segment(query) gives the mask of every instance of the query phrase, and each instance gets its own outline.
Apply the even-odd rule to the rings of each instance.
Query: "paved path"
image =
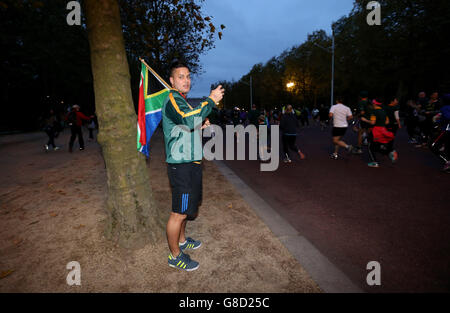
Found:
[[[450,292],[450,175],[440,171],[442,164],[429,150],[408,145],[405,130],[399,132],[396,145],[400,155],[400,162],[393,166],[387,158],[380,158],[382,167],[377,169],[367,167],[367,150],[363,156],[348,155],[342,152],[343,158],[336,161],[328,158],[331,151],[330,130],[321,132],[318,126],[300,130],[299,142],[308,159],[301,162],[297,156],[291,164],[282,163],[276,172],[260,172],[258,161],[225,161],[224,163],[266,202],[303,237],[340,270],[357,286],[366,292]],[[369,271],[365,268],[371,260],[381,263],[381,286],[369,287],[365,281]],[[349,131],[344,139],[352,143],[356,141],[355,134]]]

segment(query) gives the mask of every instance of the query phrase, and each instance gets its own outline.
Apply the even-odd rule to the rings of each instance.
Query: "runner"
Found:
[[[322,131],[328,127],[329,121],[329,111],[325,105],[323,104],[321,104],[319,110],[319,118],[321,129]]]
[[[282,116],[280,124],[280,130],[282,131],[283,149],[285,158],[284,163],[291,163],[291,159],[289,157],[289,148],[299,154],[301,160],[305,159],[305,156],[300,149],[296,146],[297,133],[297,129],[299,126],[299,124],[291,105],[287,105],[285,112]]]
[[[382,103],[380,99],[374,99],[372,102],[373,107],[372,114],[370,119],[370,123],[373,127],[372,131],[369,137],[369,155],[370,161],[368,164],[369,167],[378,168],[379,164],[376,158],[376,153],[379,152],[383,154],[388,154],[392,162],[396,162],[398,158],[398,154],[394,151],[393,146],[393,141],[395,136],[392,132],[388,131],[386,127],[389,123],[389,119],[386,113],[382,107]]]
[[[384,109],[387,115],[388,121],[388,123],[386,127],[388,131],[392,132],[395,136],[398,130],[402,128],[399,116],[399,112],[400,108],[398,99],[394,96],[388,105],[384,106]],[[395,150],[393,152],[397,153]],[[393,144],[394,146],[394,141]]]
[[[352,113],[349,107],[344,105],[341,98],[337,97],[336,100],[336,105],[334,105],[330,108],[329,117],[333,119],[333,129],[332,131],[333,143],[335,147],[334,152],[331,156],[332,159],[338,159],[338,152],[340,147],[345,148],[349,153],[353,150],[352,146],[347,144],[341,140],[345,134],[347,129],[349,120],[353,119]]]
[[[358,139],[357,146],[354,150],[354,154],[363,154],[362,148],[363,140],[368,137],[369,132],[371,125],[363,121],[362,118],[369,120],[371,115],[371,105],[368,99],[368,91],[361,91],[360,95],[360,99],[358,103],[359,115],[360,121],[358,133]]]

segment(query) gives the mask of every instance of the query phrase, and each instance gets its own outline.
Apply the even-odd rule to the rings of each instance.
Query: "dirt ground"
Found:
[[[198,220],[188,223],[187,235],[202,240],[203,246],[199,249],[188,253],[201,264],[199,270],[188,273],[167,266],[168,247],[166,241],[148,245],[138,250],[125,250],[106,240],[103,235],[105,213],[106,174],[99,146],[95,141],[88,141],[85,132],[86,150],[81,152],[76,150],[71,154],[67,152],[68,134],[67,130],[55,141],[63,148],[59,151],[44,152],[42,147],[46,140],[45,133],[32,133],[0,136],[0,292],[186,292],[190,293],[219,292],[266,292],[285,293],[322,292],[296,260],[279,241],[211,162],[204,162],[204,174],[203,200]],[[153,147],[149,170],[154,193],[160,206],[166,208],[169,217],[171,197],[164,158],[162,136],[158,132],[152,140]],[[70,261],[78,261],[81,267],[81,286],[70,286],[65,282],[70,270],[65,268]]]

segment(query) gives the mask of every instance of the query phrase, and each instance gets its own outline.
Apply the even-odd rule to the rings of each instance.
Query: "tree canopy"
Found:
[[[0,69],[2,73],[0,80],[0,99],[5,110],[0,121],[0,130],[29,130],[38,128],[38,116],[52,108],[63,113],[69,105],[79,104],[86,113],[93,113],[95,108],[88,40],[83,11],[82,26],[69,26],[66,21],[68,0],[0,0]],[[163,76],[167,76],[168,64],[175,58],[183,59],[191,68],[194,73],[201,73],[200,55],[214,47],[214,42],[217,37],[221,38],[224,25],[214,26],[212,17],[203,15],[201,5],[205,0],[118,0],[120,5],[122,27],[130,70],[133,93],[137,103],[140,67],[138,58],[143,57]]]
[[[335,95],[341,95],[350,104],[355,104],[360,90],[367,90],[372,97],[378,96],[383,97],[397,96],[404,100],[408,98],[415,98],[418,92],[423,90],[429,92],[437,91],[450,92],[450,60],[448,56],[450,52],[449,31],[450,2],[443,0],[428,1],[424,0],[416,0],[380,1],[382,22],[380,26],[369,26],[366,19],[369,12],[366,8],[368,0],[355,0],[353,9],[348,15],[341,18],[332,25],[335,38]],[[248,87],[244,83],[252,75],[253,81],[254,103],[261,107],[272,108],[288,103],[311,106],[321,103],[328,104],[330,100],[331,78],[331,35],[322,30],[318,30],[309,35],[306,41],[283,52],[278,56],[271,58],[266,64],[257,64],[237,82],[224,82],[228,87],[225,102],[230,106],[248,106]],[[290,82],[294,83],[293,87],[285,87]]]

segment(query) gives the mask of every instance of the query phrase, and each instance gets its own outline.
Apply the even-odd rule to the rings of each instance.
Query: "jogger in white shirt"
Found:
[[[350,152],[353,150],[352,146],[347,144],[340,139],[344,136],[347,129],[349,120],[353,119],[352,113],[349,107],[345,106],[340,98],[336,98],[336,105],[333,105],[330,109],[329,117],[333,119],[333,129],[332,131],[333,143],[335,147],[335,151],[331,156],[332,159],[337,159],[338,155],[339,147],[342,147],[346,149]]]

